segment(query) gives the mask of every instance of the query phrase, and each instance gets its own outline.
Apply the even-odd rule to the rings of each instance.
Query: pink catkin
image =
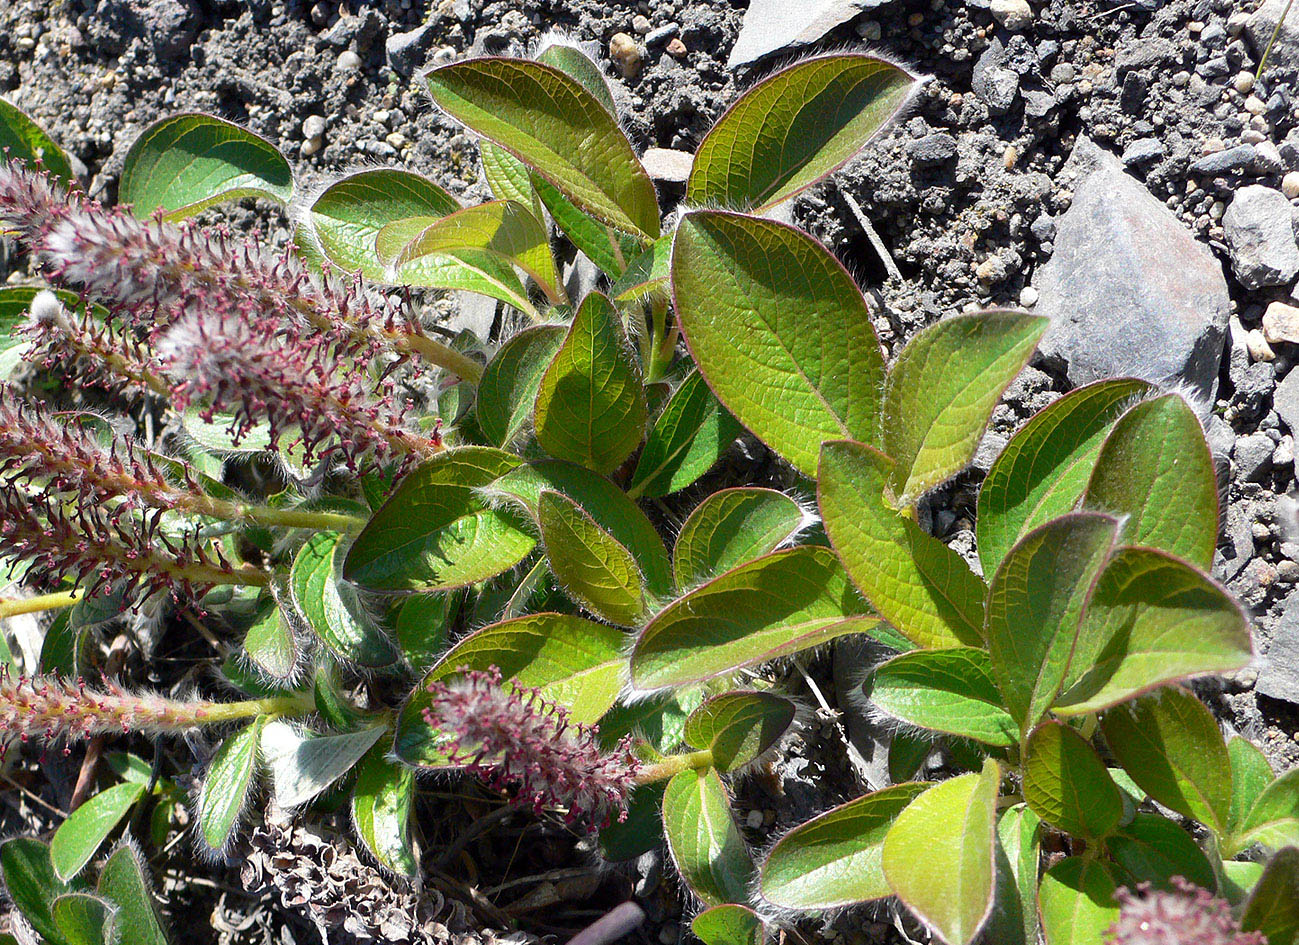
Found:
[[[203,701],[183,702],[147,693],[127,693],[111,681],[105,680],[99,688],[89,688],[82,680],[72,681],[50,676],[14,677],[4,670],[0,675],[0,745],[37,739],[52,742],[69,742],[104,734],[134,732],[158,734],[182,731],[202,723],[215,704]]]
[[[626,817],[626,801],[634,785],[638,765],[626,737],[608,753],[599,747],[596,727],[570,723],[568,710],[543,699],[537,690],[502,682],[501,672],[495,666],[486,671],[464,671],[455,681],[430,683],[432,705],[423,711],[428,724],[445,735],[447,742],[443,747],[452,763],[464,766],[493,788],[512,792],[515,803],[538,811],[549,807],[566,808],[569,822],[583,822],[595,828]]]
[[[1227,903],[1180,877],[1172,877],[1172,890],[1155,890],[1148,884],[1140,885],[1135,894],[1125,888],[1117,892],[1121,915],[1106,933],[1105,945],[1268,945],[1261,932],[1243,932]]]

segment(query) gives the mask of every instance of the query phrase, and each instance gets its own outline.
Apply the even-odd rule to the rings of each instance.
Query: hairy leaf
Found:
[[[725,774],[735,771],[762,755],[782,737],[794,719],[795,707],[791,701],[773,693],[741,690],[712,697],[695,710],[685,722],[685,740],[696,749],[711,749],[713,767]]]
[[[1044,875],[1039,892],[1040,915],[1047,945],[1095,945],[1103,940],[1104,934],[1119,916],[1119,910],[1115,895],[1117,887],[1109,866],[1096,859],[1073,856],[1055,863]]]
[[[707,768],[702,770],[688,769],[674,776],[667,786],[662,807],[664,831],[669,851],[682,878],[691,891],[709,906],[747,900],[747,885],[755,867],[731,812],[729,793],[715,769]]]
[[[381,865],[399,875],[413,877],[418,869],[410,831],[410,821],[414,798],[414,773],[412,768],[387,760],[382,742],[371,749],[357,767],[357,781],[351,797],[351,812],[358,836],[369,852]]]
[[[361,666],[374,668],[391,665],[397,658],[397,650],[369,615],[359,600],[355,588],[340,579],[338,558],[343,547],[343,535],[331,532],[317,532],[300,549],[293,563],[290,580],[293,602],[316,634],[334,653]]]
[[[1292,847],[1280,851],[1269,861],[1246,903],[1241,918],[1241,929],[1246,932],[1261,931],[1269,945],[1295,945],[1299,940],[1299,849]]]
[[[691,373],[672,396],[655,422],[639,458],[628,491],[634,496],[659,497],[684,489],[710,469],[741,432],[741,426],[717,401],[698,371]]]
[[[1094,748],[1080,735],[1060,722],[1048,721],[1034,729],[1026,744],[1023,766],[1023,795],[1030,808],[1045,821],[1069,834],[1090,839],[1104,838],[1117,827],[1123,815],[1122,796]]]
[[[69,161],[65,153],[46,132],[15,106],[0,97],[0,152],[9,160],[21,160],[34,165],[38,160],[41,166],[52,175],[64,182],[72,182],[73,175]]]
[[[696,506],[682,527],[673,550],[673,567],[676,586],[687,589],[774,550],[793,535],[803,525],[804,513],[795,501],[774,490],[755,488],[736,488],[718,491]]]
[[[746,906],[735,904],[724,904],[706,909],[694,917],[691,923],[691,932],[706,945],[763,945],[763,923],[756,913]]]
[[[552,572],[563,587],[588,609],[613,623],[623,626],[636,626],[643,617],[646,607],[644,580],[631,553],[571,500],[557,492],[545,491],[540,496],[538,511],[542,537]]]
[[[110,855],[100,871],[97,892],[116,907],[115,922],[120,941],[132,945],[167,945],[168,937],[157,910],[153,894],[144,872],[139,853],[130,844],[122,844]]]
[[[566,333],[561,325],[542,325],[528,328],[510,338],[489,362],[478,384],[475,406],[479,426],[493,445],[505,447],[518,438],[530,421],[538,390],[544,373],[565,339]]]
[[[78,873],[91,859],[108,836],[144,794],[145,785],[128,781],[106,789],[92,797],[71,813],[55,832],[50,844],[50,860],[56,875],[65,882]]]
[[[199,831],[206,848],[213,851],[223,850],[232,835],[250,789],[256,765],[258,745],[261,731],[267,720],[265,716],[261,716],[225,740],[215,753],[201,788],[198,806]]]
[[[1016,722],[1002,705],[1001,698],[993,679],[987,653],[982,649],[959,647],[950,649],[914,651],[895,657],[877,668],[871,678],[869,693],[872,704],[884,713],[921,728],[968,738],[997,747],[1009,747],[1017,744],[1019,732]]]

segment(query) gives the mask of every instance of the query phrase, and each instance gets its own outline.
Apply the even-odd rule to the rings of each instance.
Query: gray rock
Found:
[[[1299,590],[1291,592],[1281,604],[1281,610],[1272,633],[1269,645],[1259,660],[1259,672],[1254,691],[1265,696],[1299,704]]]
[[[1256,553],[1252,531],[1252,516],[1249,512],[1248,507],[1239,503],[1231,503],[1226,506],[1225,521],[1223,529],[1223,538],[1215,555],[1213,573],[1222,581],[1227,582],[1236,578]]]
[[[385,52],[389,66],[401,76],[410,76],[424,63],[430,50],[436,45],[436,37],[431,23],[427,23],[415,29],[404,33],[390,34],[385,43]]]
[[[1050,360],[1063,364],[1072,383],[1081,384],[1112,376],[1133,375],[1157,383],[1185,383],[1212,403],[1230,312],[1228,288],[1219,262],[1146,187],[1125,173],[1117,159],[1081,136],[1071,159],[1081,174],[1071,207],[1058,219],[1053,256],[1037,273],[1034,282],[1040,293],[1036,311],[1053,319],[1039,350]]]
[[[1114,66],[1117,74],[1121,77],[1133,70],[1146,70],[1167,60],[1175,59],[1177,55],[1177,48],[1171,40],[1161,37],[1147,38],[1143,37],[1128,44],[1116,52],[1114,59]]]
[[[958,153],[957,141],[952,135],[944,133],[932,133],[910,142],[907,146],[908,154],[915,163],[922,166],[934,166],[955,159]]]
[[[1235,274],[1242,284],[1250,289],[1289,283],[1299,272],[1299,244],[1296,240],[1290,203],[1281,192],[1261,185],[1251,185],[1237,191],[1222,220],[1226,242]]]
[[[832,29],[851,19],[863,11],[883,6],[892,0],[802,0],[793,4],[787,0],[752,0],[747,9],[740,33],[729,57],[728,68],[744,65],[776,51],[815,42]]]
[[[688,179],[693,161],[693,153],[673,149],[649,148],[641,155],[641,161],[651,179],[675,182],[684,182]]]
[[[1024,103],[1024,113],[1027,118],[1042,118],[1049,114],[1056,105],[1056,97],[1046,90],[1037,90],[1021,89],[1021,93]]]
[[[1292,368],[1280,383],[1276,386],[1273,398],[1273,408],[1286,426],[1291,434],[1299,436],[1299,371]]]
[[[176,59],[185,55],[196,37],[202,13],[197,0],[99,0],[87,23],[88,39],[102,51],[110,55],[121,55],[134,37],[140,37],[152,46],[159,59]]]
[[[498,305],[497,301],[482,295],[470,292],[456,292],[455,296],[457,303],[457,312],[448,319],[447,327],[455,332],[468,331],[484,342],[489,339],[495,322]]]
[[[994,40],[982,54],[976,63],[972,75],[972,89],[977,97],[986,104],[992,113],[1001,113],[1007,111],[1013,104],[1018,93],[1019,81],[1018,75],[1005,65],[1005,48],[999,41]]]
[[[1233,458],[1236,466],[1238,478],[1248,482],[1260,482],[1270,469],[1272,462],[1271,458],[1276,445],[1266,433],[1257,432],[1239,438],[1236,442],[1233,453]]]
[[[1166,152],[1163,144],[1158,138],[1143,138],[1132,141],[1125,149],[1122,155],[1123,164],[1130,167],[1139,166],[1162,156]]]
[[[1287,5],[1287,0],[1266,0],[1245,24],[1245,33],[1256,54],[1260,57],[1272,37]],[[1299,4],[1291,8],[1269,54],[1269,65],[1290,68],[1299,67]]]
[[[1253,166],[1256,160],[1256,148],[1251,144],[1242,144],[1235,147],[1205,155],[1192,162],[1189,167],[1189,172],[1194,175],[1216,175],[1242,171]]]

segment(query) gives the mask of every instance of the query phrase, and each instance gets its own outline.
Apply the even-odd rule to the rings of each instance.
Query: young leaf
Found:
[[[1034,729],[1026,745],[1023,766],[1023,795],[1029,807],[1046,822],[1069,834],[1091,839],[1104,838],[1115,829],[1123,816],[1123,804],[1119,790],[1110,777],[1103,762],[1086,739],[1060,722],[1048,721]]]
[[[1119,532],[1119,521],[1107,515],[1075,513],[1053,520],[1029,533],[1011,549],[991,581],[987,607],[986,631],[993,672],[1008,709],[1026,733],[1055,701],[1066,679],[1084,605],[1097,577],[1113,551]]]
[[[1006,388],[1026,365],[1049,321],[1045,318],[1012,311],[990,311],[947,318],[921,331],[908,343],[890,369],[883,395],[883,450],[898,462],[892,483],[899,509],[914,503],[920,495],[963,469],[973,459],[992,411]]]
[[[928,788],[902,812],[884,838],[881,863],[889,887],[946,945],[967,945],[972,942],[992,910],[995,882],[996,803],[1001,772],[996,761],[988,760],[980,774],[961,775]]]
[[[1167,888],[1172,877],[1179,876],[1203,888],[1214,888],[1217,881],[1209,861],[1192,836],[1177,823],[1159,814],[1137,812],[1131,822],[1106,839],[1105,844],[1118,867],[1123,883],[1133,887],[1145,883]]]
[[[908,783],[883,789],[834,808],[795,828],[779,840],[761,867],[759,889],[762,898],[778,908],[809,910],[837,908],[892,895],[881,864],[883,840],[899,815],[929,785]]]
[[[764,935],[762,922],[758,915],[746,906],[735,904],[725,904],[705,909],[692,920],[690,931],[706,945],[762,945]]]
[[[1232,672],[1247,666],[1252,657],[1248,618],[1238,604],[1212,580],[1189,565],[1158,550],[1143,548],[1124,548],[1112,558],[1100,576],[1082,620],[1066,687],[1054,710],[1059,715],[1074,715],[1102,710],[1167,683],[1198,675]]]
[[[535,406],[535,427],[538,442],[551,456],[575,462],[606,475],[617,469],[642,442],[648,413],[639,370],[627,351],[617,311],[605,296],[593,292],[585,298],[573,319],[567,336],[541,380]]]
[[[484,177],[494,196],[501,200],[513,200],[527,207],[540,222],[545,220],[544,210],[535,189],[532,185],[530,172],[527,167],[508,152],[486,140],[479,140],[478,145]]]
[[[682,527],[673,550],[673,568],[676,585],[683,591],[774,550],[793,535],[803,525],[804,513],[795,501],[774,490],[755,488],[733,488],[719,491],[708,497],[693,510]]]
[[[629,551],[606,531],[600,528],[576,503],[557,492],[545,491],[540,496],[538,513],[542,536],[551,570],[561,585],[580,603],[599,616],[621,626],[635,626],[641,621],[646,609],[644,580],[636,563]]]
[[[561,461],[539,461],[513,470],[494,482],[487,491],[495,496],[507,498],[520,504],[535,518],[538,514],[540,496],[543,490],[555,491],[572,500],[601,527],[631,552],[642,572],[653,595],[665,597],[671,593],[672,585],[667,553],[662,539],[643,511],[617,486],[605,477],[577,464]]]
[[[846,634],[866,632],[879,621],[863,614],[860,602],[830,549],[803,546],[772,554],[736,568],[679,599],[655,616],[639,637],[631,655],[632,684],[639,690],[690,684],[729,673],[737,669],[804,650]]]
[[[278,806],[286,809],[304,804],[317,796],[349,771],[387,731],[386,726],[376,726],[336,735],[303,734],[284,721],[273,721],[265,726],[260,737],[261,756],[271,775],[273,795]]]
[[[66,183],[73,181],[73,174],[66,154],[42,129],[19,109],[0,97],[0,152],[9,160],[22,160],[34,165],[39,160],[40,164],[55,177]]]
[[[506,447],[520,435],[529,422],[543,374],[565,339],[566,332],[561,325],[542,325],[529,328],[511,337],[489,362],[479,382],[475,406],[479,427],[494,446]]]
[[[263,197],[287,205],[293,194],[293,178],[288,162],[271,142],[235,124],[207,114],[183,113],[164,118],[149,127],[134,141],[124,161],[118,192],[118,204],[130,205],[137,218],[148,219],[159,208],[169,221],[189,217],[217,203],[249,196]]]
[[[56,876],[66,882],[79,872],[90,860],[111,832],[145,793],[145,785],[133,782],[123,782],[100,792],[73,811],[55,832],[50,845],[50,859]]]
[[[106,901],[92,894],[80,892],[69,892],[58,896],[51,905],[51,915],[62,941],[70,945],[108,945],[112,911]]]
[[[691,891],[708,905],[747,901],[747,886],[754,869],[753,861],[731,813],[729,793],[717,772],[711,768],[700,770],[688,769],[674,776],[667,785],[662,808],[664,831],[670,854],[682,878]]]
[[[397,650],[367,613],[357,597],[356,589],[339,578],[337,561],[344,536],[331,532],[317,532],[300,549],[292,566],[290,581],[293,603],[320,639],[336,654],[363,667],[376,668],[390,665],[397,660]]]
[[[370,589],[384,591],[451,589],[484,580],[511,568],[531,552],[536,542],[521,517],[510,509],[491,508],[477,491],[520,464],[515,456],[487,447],[464,447],[437,455],[408,474],[355,540],[346,555],[343,577]]]
[[[574,246],[612,279],[619,279],[628,268],[628,261],[637,258],[643,251],[644,241],[640,238],[629,235],[594,219],[567,199],[564,194],[542,177],[534,173],[531,177],[532,184],[555,224]]]
[[[631,259],[625,269],[610,288],[609,295],[616,302],[624,305],[648,298],[667,298],[670,292],[671,261],[672,245],[675,233],[658,238],[647,250]]]
[[[628,489],[633,496],[659,497],[684,489],[709,470],[741,432],[741,426],[719,403],[696,370],[692,372],[673,395],[655,422],[639,458]]]
[[[450,116],[514,155],[565,194],[574,204],[606,224],[649,240],[659,235],[659,211],[655,189],[614,117],[581,83],[555,68],[519,59],[479,58],[437,68],[424,75],[434,102]]]
[[[0,847],[0,870],[3,874],[5,890],[17,910],[39,935],[53,945],[66,945],[65,940],[56,927],[51,912],[51,906],[56,897],[73,889],[82,888],[82,883],[67,884],[58,878],[51,863],[49,847],[38,840],[20,837],[7,840]]]
[[[917,86],[914,79],[896,66],[864,54],[839,54],[808,59],[775,73],[742,95],[711,129],[698,148],[686,189],[686,201],[693,205],[711,205],[762,212],[815,184],[847,163],[902,108]]]
[[[1220,730],[1211,712],[1194,694],[1174,685],[1106,711],[1101,722],[1107,744],[1134,781],[1156,801],[1223,834],[1226,830],[1231,807],[1232,781],[1230,758]]]
[[[1033,416],[1013,437],[994,462],[980,490],[975,525],[979,555],[985,575],[995,572],[1012,546],[1029,531],[1075,509],[1084,492],[1105,438],[1119,417],[1137,397],[1152,389],[1149,383],[1129,377],[1098,382],[1072,391]]]
[[[958,647],[938,650],[918,650],[895,657],[877,668],[870,679],[869,694],[872,704],[886,714],[921,728],[972,739],[996,747],[1010,747],[1018,743],[1019,727],[1004,707],[991,672],[988,655],[983,649]]]
[[[1242,849],[1253,843],[1261,843],[1276,850],[1286,846],[1299,846],[1299,769],[1292,769],[1272,782],[1262,793],[1252,807],[1242,829],[1242,839],[1239,845]]]
[[[1274,773],[1270,764],[1263,752],[1244,736],[1235,735],[1227,743],[1227,753],[1230,761],[1231,779],[1231,800],[1227,820],[1227,831],[1233,835],[1244,826],[1250,811],[1260,795],[1274,779]]]
[[[608,83],[599,65],[581,49],[563,42],[555,42],[543,48],[533,57],[539,62],[558,69],[581,84],[610,114],[616,117],[617,113],[614,99]]]
[[[299,655],[299,647],[297,639],[281,608],[273,604],[265,608],[258,620],[250,627],[244,638],[243,649],[249,660],[261,671],[275,681],[285,681],[293,674]]]
[[[420,670],[426,668],[442,653],[447,641],[448,629],[454,617],[458,603],[455,593],[419,594],[409,597],[402,603],[396,617],[394,631],[399,648],[409,665]]]
[[[224,849],[234,830],[253,782],[253,772],[257,765],[257,745],[267,719],[263,714],[223,741],[213,757],[199,794],[198,809],[199,832],[208,849],[215,851]]]
[[[401,876],[414,877],[418,868],[410,832],[410,820],[414,797],[414,771],[410,767],[388,761],[385,756],[384,746],[380,744],[373,747],[357,767],[357,779],[351,800],[351,812],[358,836],[369,852],[382,866]]]
[[[883,358],[863,296],[847,271],[825,248],[800,230],[767,220],[720,212],[698,211],[686,215],[679,226],[672,257],[672,279],[677,315],[696,365],[724,406],[744,425],[807,476],[815,476],[820,444],[827,439],[851,438],[871,442],[879,441],[880,390],[884,376]]]
[[[1115,895],[1117,888],[1109,867],[1097,859],[1072,856],[1058,862],[1049,869],[1043,878],[1039,892],[1041,922],[1047,945],[1096,945],[1119,916],[1119,909]]]
[[[1268,945],[1295,945],[1299,940],[1299,849],[1291,847],[1280,851],[1269,861],[1246,903],[1241,918],[1241,929],[1246,932],[1258,931],[1264,935]]]
[[[413,217],[442,217],[461,209],[459,202],[445,190],[430,180],[414,173],[392,168],[377,168],[351,174],[332,184],[311,204],[310,213],[312,232],[320,250],[333,263],[347,273],[359,271],[366,279],[380,283],[388,281],[388,267],[378,257],[375,245],[376,236],[387,224]]]
[[[711,749],[713,766],[721,773],[728,774],[755,760],[770,748],[786,731],[794,719],[795,707],[791,701],[773,693],[741,690],[722,694],[707,700],[690,715],[685,725],[685,740],[696,749]]]
[[[407,270],[418,270],[419,261],[430,256],[455,256],[463,250],[488,252],[524,270],[542,289],[553,302],[563,301],[563,296],[558,287],[558,276],[546,229],[527,207],[514,201],[491,201],[441,216],[422,215],[389,223],[379,230],[375,239],[377,257],[405,282]]]
[[[1126,544],[1148,546],[1170,552],[1202,568],[1210,568],[1218,532],[1218,492],[1212,457],[1198,418],[1184,399],[1174,393],[1133,406],[1117,423],[1102,448],[1086,492],[1084,506],[1117,514],[1125,519],[1123,540]]]
[[[614,703],[626,679],[625,634],[616,628],[571,615],[542,612],[485,627],[463,639],[438,662],[404,704],[398,718],[394,749],[398,757],[411,764],[430,767],[446,763],[438,744],[438,733],[431,730],[421,714],[432,703],[427,688],[430,683],[455,677],[462,669],[484,670],[497,665],[505,679],[513,679],[519,686],[540,688],[546,699],[568,707],[574,722],[594,724]]]
[[[119,941],[131,945],[168,945],[167,933],[157,912],[153,894],[145,877],[139,854],[132,845],[122,844],[108,857],[99,874],[97,893],[116,906],[115,921]]]
[[[1040,927],[1036,903],[1039,880],[1040,842],[1040,818],[1023,804],[1005,810],[998,821],[997,884],[994,908],[985,931],[985,940],[998,945],[1038,945]]]
[[[919,528],[914,521],[900,515],[888,500],[888,481],[895,468],[891,459],[867,444],[844,441],[826,443],[822,448],[817,498],[827,535],[855,584],[884,620],[917,646],[933,648],[981,644],[986,586],[957,553]]]

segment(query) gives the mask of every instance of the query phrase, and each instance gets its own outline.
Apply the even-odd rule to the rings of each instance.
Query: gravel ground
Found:
[[[1259,666],[1203,691],[1226,724],[1258,740],[1279,770],[1299,762],[1299,547],[1293,441],[1299,419],[1299,304],[1292,295],[1299,270],[1295,207],[1299,192],[1298,26],[1285,29],[1260,82],[1252,77],[1281,2],[1214,0],[867,0],[811,49],[869,46],[932,77],[912,110],[846,172],[798,200],[794,215],[851,266],[875,303],[877,329],[890,349],[936,318],[974,306],[1025,306],[1059,319],[1043,354],[1009,390],[974,469],[943,489],[922,509],[935,532],[966,553],[977,485],[996,451],[1026,417],[1098,372],[1135,372],[1183,388],[1201,405],[1221,475],[1223,534],[1214,571],[1257,617]],[[81,162],[89,191],[111,201],[126,151],[138,132],[162,115],[194,108],[241,122],[277,143],[309,181],[359,166],[394,165],[420,170],[468,200],[484,199],[473,140],[434,113],[412,74],[419,66],[472,54],[520,52],[553,28],[607,51],[616,33],[632,36],[609,69],[629,133],[639,146],[690,150],[735,94],[793,54],[787,50],[734,69],[727,65],[747,12],[745,0],[535,0],[347,3],[262,0],[0,0],[0,93],[27,111]],[[554,827],[506,823],[507,848],[477,843],[416,896],[436,929],[385,929],[390,941],[471,941],[502,903],[533,932],[561,937],[633,892],[650,914],[639,940],[673,945],[685,921],[674,883],[655,854],[607,872],[572,873],[591,862],[580,841]],[[215,888],[164,881],[174,921],[197,909],[219,942],[313,942],[323,921],[333,941],[367,940],[306,902],[357,902],[382,879],[348,853],[340,836],[294,837],[302,879],[254,898],[241,892],[239,863],[210,870]],[[831,714],[813,718],[781,764],[737,789],[739,816],[755,842],[861,790]],[[827,941],[891,942],[892,916],[856,914],[806,928]],[[430,807],[422,830],[432,851],[449,842],[466,816],[485,812],[483,797],[457,798]],[[251,203],[226,214],[242,227],[261,226],[274,242],[288,238],[283,214]],[[827,654],[809,668],[830,699],[861,653],[844,649],[836,675]],[[493,894],[478,911],[457,904],[456,882],[490,888],[523,876],[534,880]],[[327,845],[347,864],[343,878],[309,865]],[[39,807],[22,802],[9,815],[43,827]],[[69,778],[57,758],[40,777]]]

